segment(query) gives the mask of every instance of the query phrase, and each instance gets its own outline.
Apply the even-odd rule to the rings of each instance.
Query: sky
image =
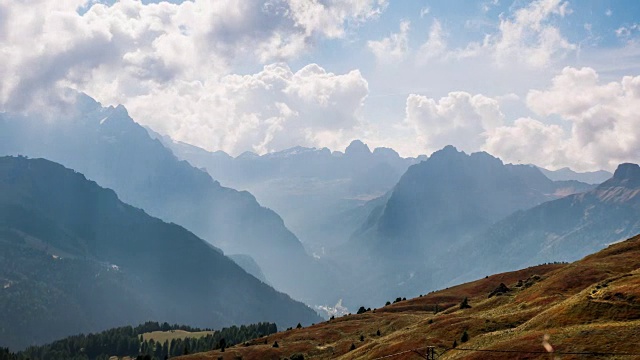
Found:
[[[105,105],[124,104],[134,120],[172,138],[213,151],[222,150],[236,156],[246,151],[263,154],[296,146],[323,147],[341,151],[356,138],[372,147],[391,147],[404,156],[427,155],[449,144],[467,152],[486,151],[510,163],[530,163],[553,169],[567,166],[579,171],[602,169],[613,170],[620,162],[640,162],[640,0],[437,1],[433,0],[272,0],[188,1],[0,0],[0,111],[23,112],[51,111],[51,107],[66,101],[69,87],[88,94]]]

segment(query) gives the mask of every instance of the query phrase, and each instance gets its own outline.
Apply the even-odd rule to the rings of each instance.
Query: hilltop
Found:
[[[545,351],[542,344],[545,334],[549,335],[549,342],[556,352],[586,352],[635,353],[640,339],[640,305],[637,300],[640,293],[640,235],[569,264],[545,264],[517,271],[498,274],[356,315],[350,315],[305,328],[288,330],[229,349],[223,354],[217,351],[186,356],[180,359],[191,360],[241,357],[245,360],[260,359],[280,359],[301,353],[305,359],[371,359],[425,346],[435,346],[440,359],[523,359],[548,358],[547,354],[523,354],[450,350],[455,340],[459,349],[509,350],[539,352]],[[405,353],[393,359],[415,359],[415,353]],[[460,303],[467,297],[470,308],[461,309]],[[561,359],[576,359],[575,355],[563,355]],[[462,339],[466,331],[469,340],[463,344]],[[640,358],[639,355],[623,357],[627,359]],[[276,341],[280,347],[272,347]]]

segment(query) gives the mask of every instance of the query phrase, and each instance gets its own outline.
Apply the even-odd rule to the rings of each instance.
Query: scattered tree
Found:
[[[364,342],[364,338],[365,340],[364,335],[361,335],[360,337],[360,341],[363,342]]]
[[[458,345],[456,340],[454,340],[452,347],[452,348],[456,348]]]
[[[352,351],[356,349],[356,347],[354,343],[352,343],[350,349],[350,351]]]
[[[274,348],[279,348],[279,345],[277,341],[276,340],[272,346]]]
[[[301,329],[302,327],[301,323],[298,323],[296,327],[297,329]]]
[[[465,297],[460,304],[460,309],[464,309],[471,308],[471,307],[468,303],[468,299],[469,298]]]
[[[468,341],[469,340],[469,336],[466,330],[465,330],[462,335],[461,338],[461,343],[464,343]]]

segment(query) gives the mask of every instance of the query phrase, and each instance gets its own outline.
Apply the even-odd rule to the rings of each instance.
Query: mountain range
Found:
[[[79,173],[47,160],[18,157],[0,157],[0,279],[4,288],[0,293],[0,337],[5,345],[17,348],[53,340],[65,336],[150,320],[190,323],[196,326],[207,327],[266,321],[277,322],[282,326],[292,326],[299,322],[307,324],[321,320],[313,310],[270,287],[247,273],[219,250],[182,227],[150,216],[141,210],[121,202],[113,191],[99,186]]]
[[[573,261],[603,248],[610,244],[623,240],[640,233],[640,165],[627,163],[619,165],[612,178],[591,190],[544,203],[530,209],[516,212],[492,226],[472,244],[469,258],[493,259],[481,268],[490,273],[516,267],[556,261]],[[477,267],[469,272],[476,273]]]
[[[87,96],[80,94],[72,111],[47,116],[0,113],[0,153],[48,158],[80,172],[103,186],[113,189],[123,201],[165,221],[180,225],[221,250],[254,277],[310,305],[328,305],[342,299],[349,308],[403,295],[413,296],[426,286],[430,290],[488,273],[549,261],[567,261],[604,247],[603,238],[612,243],[637,231],[633,164],[626,164],[601,186],[573,180],[551,180],[551,173],[531,165],[507,164],[485,152],[466,154],[449,145],[428,157],[402,158],[392,149],[378,148],[372,151],[362,141],[353,141],[343,152],[299,147],[262,155],[247,152],[234,158],[220,151],[211,152],[167,138],[137,124],[122,106],[104,107]],[[607,175],[603,172],[584,174],[561,170],[553,174],[569,179]],[[283,218],[264,204],[283,214]],[[629,174],[623,182],[620,174]],[[592,241],[586,233],[593,232]]]
[[[503,164],[500,160],[484,152],[467,155],[449,146],[429,156],[427,160],[411,166],[386,198],[377,201],[366,220],[352,236],[348,243],[336,249],[334,255],[338,264],[344,267],[342,273],[356,274],[345,288],[354,289],[352,302],[381,301],[397,294],[416,295],[420,288],[442,286],[460,274],[459,259],[467,244],[474,242],[476,236],[515,211],[528,209],[547,201],[592,188],[593,186],[575,181],[551,181],[533,166]],[[486,260],[482,258],[469,258],[466,262],[471,266]]]
[[[250,256],[260,267],[268,281],[279,290],[307,303],[323,303],[323,284],[330,284],[329,272],[307,253],[299,240],[284,224],[281,218],[273,211],[260,205],[250,193],[223,187],[208,174],[175,157],[173,153],[158,141],[150,137],[145,129],[132,120],[123,106],[104,107],[86,95],[78,94],[73,108],[65,113],[55,113],[49,118],[44,116],[7,113],[0,114],[0,154],[47,158],[82,173],[101,185],[114,190],[123,201],[144,210],[151,215],[183,226],[230,255],[240,254]]]
[[[180,158],[188,161],[195,166],[204,169],[221,183],[233,188],[247,190],[257,197],[260,203],[274,210],[284,218],[286,224],[302,241],[309,250],[321,256],[324,249],[344,243],[355,229],[352,223],[341,222],[342,216],[336,216],[359,207],[368,201],[383,195],[394,186],[409,166],[428,158],[424,155],[417,158],[403,158],[391,148],[377,148],[371,151],[367,145],[356,139],[343,152],[312,148],[297,147],[278,152],[261,155],[247,152],[235,158],[221,151],[211,152],[166,137],[149,130],[152,136],[159,139]]]

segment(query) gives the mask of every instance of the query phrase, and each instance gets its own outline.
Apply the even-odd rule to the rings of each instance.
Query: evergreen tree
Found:
[[[468,303],[468,299],[469,298],[465,297],[460,304],[460,309],[464,309],[471,308],[471,307]]]
[[[461,338],[461,343],[464,343],[468,341],[469,340],[469,336],[466,330],[465,330],[462,335]]]

